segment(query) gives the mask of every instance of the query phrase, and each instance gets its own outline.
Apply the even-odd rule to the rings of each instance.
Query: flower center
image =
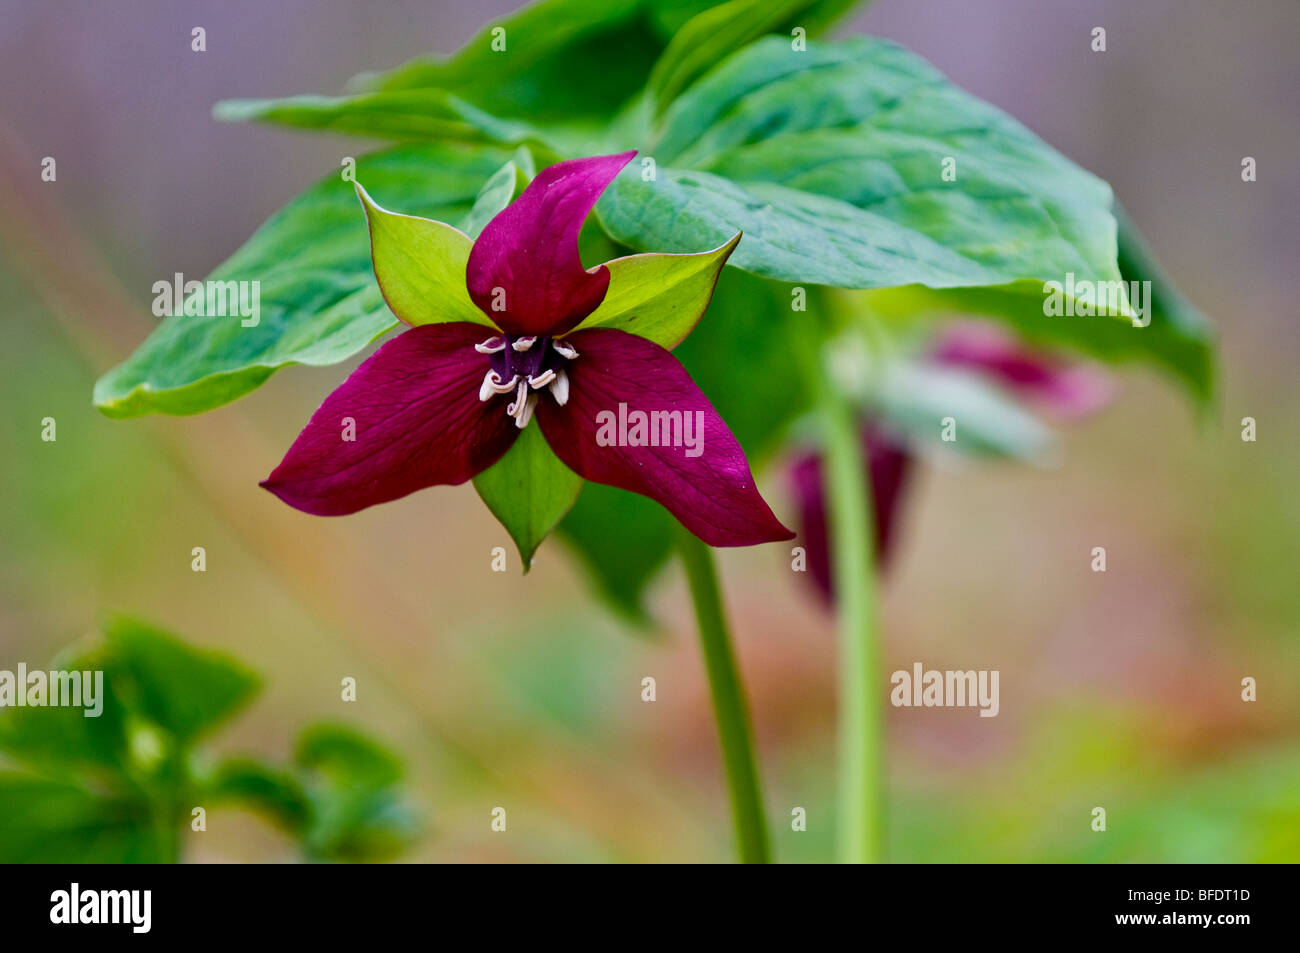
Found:
[[[497,395],[513,394],[513,399],[506,408],[506,413],[515,419],[516,427],[525,428],[532,416],[538,397],[537,392],[546,386],[559,406],[565,405],[569,395],[569,381],[564,369],[565,364],[579,355],[570,344],[547,335],[520,336],[496,335],[475,346],[476,351],[490,356],[491,368],[485,376],[479,390],[479,401],[486,401]]]

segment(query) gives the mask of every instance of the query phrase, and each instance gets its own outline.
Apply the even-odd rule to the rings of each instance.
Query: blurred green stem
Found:
[[[740,861],[744,863],[771,863],[771,857],[748,708],[732,648],[715,566],[710,548],[693,535],[683,532],[679,548],[693,601],[711,692],[730,795]]]
[[[840,632],[839,691],[839,859],[846,863],[875,863],[881,859],[882,815],[882,728],[879,669],[880,640],[876,589],[872,490],[865,467],[862,439],[854,405],[839,392],[828,368],[817,375],[819,412],[824,426],[825,448],[823,478],[829,506],[828,525],[834,589]]]

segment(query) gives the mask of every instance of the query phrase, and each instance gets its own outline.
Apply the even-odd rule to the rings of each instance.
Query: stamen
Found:
[[[514,389],[519,380],[519,375],[512,375],[512,378],[507,382],[501,382],[499,377],[494,370],[495,381],[492,386],[495,393],[499,394],[506,393]]]
[[[514,375],[510,381],[503,383],[496,370],[488,370],[480,387],[479,396],[480,401],[485,401],[495,394],[505,393],[515,388],[519,379],[518,375]]]
[[[517,418],[523,411],[527,401],[528,389],[526,382],[519,384],[515,399],[507,406],[507,415]]]
[[[521,382],[515,399],[507,408],[507,413],[515,419],[516,426],[519,430],[525,428],[532,417],[538,396],[529,392],[527,382]]]
[[[569,380],[564,370],[560,369],[555,371],[555,379],[550,385],[550,391],[558,406],[565,406],[569,397]]]
[[[504,334],[493,336],[474,346],[478,353],[493,356],[479,390],[479,401],[486,401],[495,395],[506,394],[513,395],[505,411],[522,430],[533,417],[541,389],[547,388],[558,405],[564,406],[570,398],[570,381],[564,370],[557,366],[547,366],[576,358],[579,352],[570,344],[542,335],[527,335],[516,337]],[[518,358],[505,352],[508,344],[514,352],[522,354],[531,350],[540,340],[543,350]],[[562,360],[557,362],[545,349],[549,342]],[[511,374],[509,381],[503,379],[504,374]]]
[[[519,430],[525,428],[533,415],[538,399],[537,395],[530,393],[525,402],[523,412],[516,417],[516,426]]]

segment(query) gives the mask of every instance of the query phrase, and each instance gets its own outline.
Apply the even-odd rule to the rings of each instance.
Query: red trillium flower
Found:
[[[1062,420],[1078,420],[1098,411],[1112,400],[1115,391],[1112,380],[1091,366],[1068,364],[1029,350],[1022,346],[1013,335],[987,324],[965,323],[950,328],[937,342],[930,354],[930,360],[937,365],[971,369]]]
[[[863,428],[861,433],[863,456],[867,466],[867,478],[871,483],[874,514],[876,563],[883,569],[887,566],[894,546],[897,518],[914,466],[914,459],[901,439],[874,423]],[[824,473],[821,456],[811,453],[799,455],[790,467],[789,482],[798,505],[801,530],[800,541],[805,550],[808,572],[820,593],[829,601],[834,591],[828,535],[828,511],[823,486]]]
[[[689,332],[705,309],[722,266],[738,239],[702,255],[634,255],[584,270],[578,254],[578,232],[601,194],[635,153],[563,161],[542,171],[473,241],[447,224],[385,211],[357,186],[369,220],[376,277],[392,312],[413,326],[381,347],[326,399],[263,486],[294,508],[316,515],[345,515],[435,484],[462,484],[498,461],[528,426],[537,426],[559,461],[583,478],[646,495],[666,507],[685,527],[711,546],[737,546],[793,538],[758,493],[743,450],[708,400],[669,350]],[[668,283],[678,297],[658,307],[649,292]]]
[[[1088,366],[1066,364],[1025,348],[1014,336],[989,325],[970,323],[949,328],[939,339],[926,358],[931,364],[970,370],[1063,420],[1078,420],[1106,406],[1115,392],[1111,380]],[[916,464],[905,440],[874,419],[862,427],[862,446],[874,507],[876,563],[885,570],[895,547],[899,514]],[[829,601],[833,596],[833,579],[828,537],[828,513],[823,487],[823,467],[820,455],[805,452],[792,462],[787,479],[798,505],[801,528],[800,541],[805,548],[808,572],[820,593]]]

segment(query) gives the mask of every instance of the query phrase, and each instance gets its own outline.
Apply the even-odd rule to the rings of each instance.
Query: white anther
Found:
[[[474,345],[475,350],[480,353],[485,354],[497,353],[504,350],[506,346],[506,341],[504,336],[499,335],[492,337],[481,343]]]
[[[548,369],[543,373],[535,377],[528,377],[528,383],[532,389],[538,390],[550,383],[556,378],[556,371],[552,369]]]
[[[503,382],[495,370],[489,370],[486,374],[479,391],[479,400],[485,401],[495,394],[501,394],[513,390],[519,382],[519,375],[514,375],[509,382]]]
[[[499,394],[506,393],[514,389],[519,382],[519,375],[512,375],[512,378],[506,382],[501,381],[494,370],[493,374],[495,379],[493,385],[494,392]]]
[[[526,336],[520,337],[513,341],[511,347],[518,352],[525,352],[537,341],[537,336]]]
[[[528,393],[528,387],[526,382],[519,383],[515,398],[507,407],[507,414],[517,418],[523,411]]]
[[[550,385],[550,391],[556,402],[560,406],[564,406],[567,402],[569,395],[569,380],[564,370],[560,369],[555,371],[555,378]]]
[[[519,430],[525,428],[533,416],[534,410],[538,400],[537,395],[530,393],[525,402],[523,412],[516,417],[516,426]]]
[[[573,346],[565,342],[558,340],[552,340],[552,345],[556,352],[565,358],[571,360],[577,357],[578,353]]]
[[[507,408],[507,413],[515,419],[516,427],[521,430],[527,425],[532,416],[537,400],[536,395],[530,393],[526,381],[520,383],[515,399]]]

